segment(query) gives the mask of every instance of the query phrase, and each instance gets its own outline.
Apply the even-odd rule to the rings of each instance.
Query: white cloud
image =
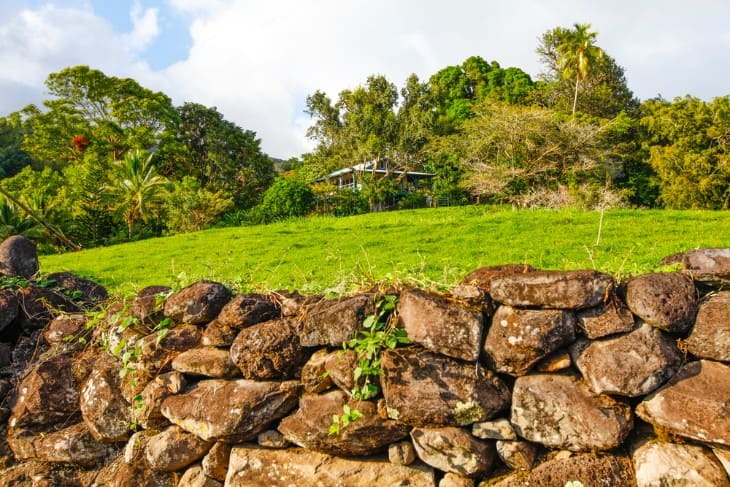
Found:
[[[133,24],[133,29],[130,33],[123,35],[123,39],[132,50],[144,50],[149,44],[153,40],[157,37],[160,31],[158,23],[158,8],[149,8],[143,10],[139,0],[135,0],[129,14]]]

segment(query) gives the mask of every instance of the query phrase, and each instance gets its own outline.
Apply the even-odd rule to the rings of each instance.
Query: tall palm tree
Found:
[[[107,195],[110,199],[110,203],[123,218],[127,226],[128,237],[131,241],[134,225],[140,220],[147,222],[162,201],[164,192],[168,183],[167,179],[158,174],[157,169],[152,160],[152,154],[144,158],[139,150],[126,154],[118,166],[112,182],[106,189]]]
[[[563,75],[564,79],[571,79],[575,76],[575,87],[572,114],[575,115],[577,103],[578,90],[580,82],[586,78],[597,61],[603,57],[604,53],[602,49],[594,45],[598,33],[590,31],[592,25],[574,23],[574,29],[564,33],[564,37],[558,46],[558,62]]]

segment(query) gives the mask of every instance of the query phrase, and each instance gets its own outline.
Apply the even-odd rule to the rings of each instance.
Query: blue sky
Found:
[[[228,119],[259,134],[265,152],[283,158],[299,155],[313,146],[304,136],[310,121],[303,112],[306,96],[319,88],[335,99],[339,91],[362,84],[369,74],[384,74],[399,87],[411,72],[425,79],[442,67],[461,63],[474,54],[505,66],[518,66],[536,78],[542,68],[535,52],[540,34],[554,27],[589,22],[598,33],[598,44],[624,67],[629,86],[641,100],[660,94],[668,99],[689,94],[708,100],[730,94],[730,0],[615,0],[611,1],[559,0],[347,0],[0,0],[0,116],[45,99],[44,81],[49,74],[68,66],[85,64],[115,76],[133,77],[148,88],[165,92],[178,104],[188,101],[214,106]]]

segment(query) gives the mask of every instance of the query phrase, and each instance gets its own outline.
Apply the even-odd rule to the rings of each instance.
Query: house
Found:
[[[391,166],[389,167],[387,159],[381,159],[377,161],[372,161],[355,165],[351,167],[340,169],[314,181],[317,182],[327,182],[334,185],[339,189],[349,189],[354,191],[358,191],[362,190],[362,184],[363,180],[366,175],[372,175],[397,179],[399,183],[402,193],[410,193],[425,189],[430,189],[431,185],[431,179],[436,175],[432,173],[404,170]]]

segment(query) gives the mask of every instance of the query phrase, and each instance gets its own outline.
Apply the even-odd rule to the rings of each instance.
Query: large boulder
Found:
[[[495,313],[483,347],[491,364],[496,371],[516,376],[525,375],[533,365],[553,352],[575,340],[575,313],[567,310],[520,309],[509,306],[500,306]]]
[[[282,382],[259,382],[243,379],[229,381],[217,379],[212,379],[199,382],[186,393],[168,397],[163,401],[161,410],[163,415],[173,423],[205,440],[235,443],[252,439],[271,422],[284,416],[296,406],[299,383],[294,381]]]
[[[82,385],[80,397],[80,407],[84,421],[95,438],[102,441],[113,442],[125,441],[130,433],[131,418],[129,412],[129,405],[121,396],[121,381],[119,373],[121,368],[121,363],[115,360],[103,358],[98,360],[95,367]]]
[[[195,435],[188,432],[177,426],[173,425],[160,433],[148,439],[145,449],[146,458],[152,469],[165,472],[172,472],[183,468],[202,458],[213,445],[209,442],[204,440]]]
[[[567,457],[562,456],[545,461],[527,474],[517,473],[490,484],[493,487],[586,487],[590,486],[613,487],[623,487],[635,485],[634,473],[630,459],[623,456],[604,454],[598,455],[591,453],[585,453]]]
[[[369,294],[361,294],[352,297],[320,301],[310,307],[306,315],[303,319],[300,334],[301,345],[305,347],[323,346],[331,346],[338,347],[356,336],[367,316],[375,313],[375,305],[373,296]]]
[[[407,436],[408,428],[405,424],[390,420],[380,418],[374,402],[349,400],[347,394],[339,389],[322,395],[305,394],[300,400],[299,408],[295,413],[283,419],[279,426],[279,430],[287,440],[299,446],[318,451],[340,456],[373,455],[394,442]],[[346,426],[341,426],[338,434],[330,434],[330,428],[333,424],[333,416],[342,416],[345,404],[363,415]]]
[[[721,284],[726,284],[730,282],[730,248],[705,248],[692,250],[677,254],[674,254],[664,258],[659,264],[670,264],[681,263],[682,267],[682,272],[688,275],[694,280],[715,285]]]
[[[270,486],[279,485],[314,486],[338,486],[359,487],[388,486],[433,487],[435,483],[434,473],[432,469],[422,466],[393,465],[386,459],[369,459],[365,461],[354,459],[340,458],[326,454],[298,448],[282,450],[274,450],[245,445],[234,447],[231,453],[228,473],[224,483],[228,487]]]
[[[682,357],[675,341],[665,332],[644,324],[633,332],[623,335],[594,341],[580,340],[571,349],[573,360],[589,386],[596,394],[607,393],[633,397],[645,395],[657,388],[676,373],[680,365]]]
[[[722,292],[710,296],[700,305],[693,328],[689,336],[685,341],[687,350],[697,357],[707,359],[725,362],[730,362],[730,292]]]
[[[73,376],[71,366],[73,359],[65,354],[51,357],[44,357],[23,380],[17,388],[18,393],[9,422],[10,428],[22,428],[32,426],[47,426],[66,420],[74,413],[79,412],[79,387]]]
[[[523,438],[549,447],[578,451],[608,450],[621,444],[633,427],[633,418],[630,406],[617,401],[606,395],[595,395],[582,381],[570,376],[551,374],[537,374],[517,378],[512,393],[511,421],[517,434]]]
[[[665,428],[676,434],[700,441],[730,445],[730,414],[728,414],[728,398],[730,398],[730,366],[716,362],[701,360],[686,364],[679,371],[666,385],[649,396],[635,408],[637,415],[646,422]]]
[[[631,311],[645,322],[657,328],[673,333],[685,333],[692,325],[696,316],[698,302],[697,291],[692,280],[685,275],[674,273],[656,273],[638,276],[630,280],[626,286],[626,303]]]
[[[31,240],[19,235],[14,235],[4,240],[0,245],[0,274],[21,277],[27,279],[33,278],[39,272],[39,264],[35,245]]]
[[[410,289],[401,293],[399,302],[397,307],[399,319],[410,340],[430,350],[459,359],[470,361],[475,361],[479,358],[481,340],[483,331],[483,318],[480,312],[475,311],[437,294],[430,293],[417,289]]]
[[[163,309],[164,315],[177,322],[196,325],[210,322],[217,316],[231,297],[231,291],[220,283],[209,281],[199,281],[170,296],[166,301]]]
[[[445,427],[443,428],[416,428],[411,431],[411,436],[418,457],[425,463],[441,471],[456,473],[468,477],[476,477],[486,474],[493,466],[496,459],[496,452],[494,442],[487,442],[479,440],[463,429],[454,427]]]
[[[244,378],[258,380],[279,379],[295,377],[297,369],[303,362],[304,353],[297,330],[296,324],[288,320],[276,320],[257,324],[243,329],[237,336],[230,349],[231,360],[240,370]]]
[[[686,485],[714,487],[730,487],[730,482],[722,465],[713,454],[710,449],[697,445],[671,443],[659,441],[650,441],[636,449],[632,455],[636,477],[636,487],[673,486]]]
[[[218,315],[217,320],[221,325],[227,326],[236,329],[241,329],[262,322],[278,319],[281,315],[281,307],[276,301],[262,294],[240,294],[235,296],[226,304]]]
[[[594,307],[606,300],[610,296],[615,284],[611,276],[593,271],[538,271],[519,274],[514,274],[492,279],[491,284],[490,294],[495,301],[512,306],[534,307],[560,309],[580,309]]]
[[[510,391],[493,372],[482,367],[479,363],[475,364],[460,361],[426,351],[418,347],[404,348],[384,351],[381,355],[381,367],[383,371],[381,381],[389,417],[410,425],[422,427],[455,426],[463,426],[488,420],[502,410],[507,408],[510,402]]]

